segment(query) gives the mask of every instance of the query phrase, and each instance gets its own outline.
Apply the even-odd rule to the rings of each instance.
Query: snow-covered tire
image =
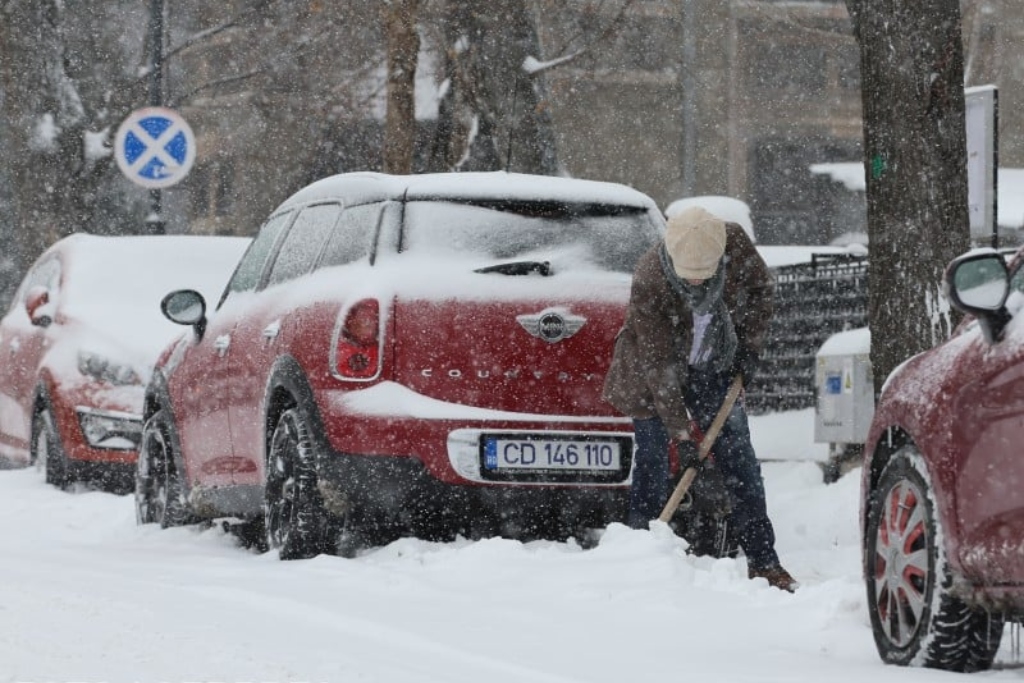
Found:
[[[318,487],[315,450],[310,433],[309,424],[298,408],[292,408],[281,414],[270,441],[266,478],[264,510],[268,549],[277,549],[281,560],[306,559],[321,554],[337,554],[341,531],[341,522],[328,512]]]
[[[159,524],[163,529],[186,525],[196,521],[185,496],[184,484],[175,459],[170,434],[170,426],[167,422],[163,411],[158,411],[145,422],[141,439],[136,473],[135,496],[136,519],[138,524]]]
[[[1004,622],[1003,616],[966,603],[954,593],[954,577],[946,555],[943,530],[933,499],[931,480],[922,457],[914,446],[905,446],[897,452],[886,466],[870,499],[865,536],[865,571],[868,605],[875,642],[881,658],[888,663],[907,666],[920,666],[962,672],[985,670],[991,667],[1000,643]]]
[[[48,405],[43,404],[35,412],[33,416],[31,438],[31,459],[37,468],[43,472],[46,482],[60,489],[66,489],[73,481],[72,472],[57,432],[52,413]]]

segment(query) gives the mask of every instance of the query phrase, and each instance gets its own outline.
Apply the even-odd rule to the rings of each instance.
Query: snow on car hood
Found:
[[[969,347],[983,345],[981,359],[1012,352],[1024,342],[1024,293],[1012,290],[1006,302],[1006,308],[1012,317],[1003,332],[1003,338],[994,344],[986,342],[977,320],[971,319],[956,328],[951,338],[931,349],[909,358],[894,369],[886,379],[882,391],[882,400],[901,400],[912,401],[914,397],[937,397],[941,395],[945,384],[953,375],[952,369],[961,362],[961,356],[968,352]]]
[[[908,410],[907,416],[919,421],[929,412],[934,402],[944,400],[950,395],[949,386],[955,379],[954,368],[958,366],[971,347],[987,343],[983,340],[980,328],[976,327],[958,334],[940,345],[909,358],[895,368],[886,379],[882,388],[880,402]],[[1018,326],[1019,330],[1024,332],[1024,326]]]
[[[189,288],[198,290],[209,300],[217,301],[249,241],[249,238],[188,236],[102,237],[80,234],[65,239],[66,254],[59,307],[76,340],[75,348],[131,362],[145,371],[163,348],[184,330],[165,318],[160,311],[160,302],[166,294],[176,289]]]

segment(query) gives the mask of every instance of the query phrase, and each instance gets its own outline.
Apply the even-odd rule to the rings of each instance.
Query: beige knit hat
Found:
[[[668,219],[665,241],[667,251],[675,271],[680,278],[689,279],[708,279],[714,276],[724,252],[726,243],[726,230],[724,221],[698,206],[694,206],[674,215]]]

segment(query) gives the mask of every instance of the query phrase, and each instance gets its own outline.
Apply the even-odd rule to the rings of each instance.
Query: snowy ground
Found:
[[[596,549],[584,551],[574,544],[520,543],[500,539],[444,545],[404,540],[352,560],[327,557],[288,563],[239,548],[232,537],[218,530],[136,528],[131,498],[83,490],[64,494],[44,485],[34,470],[0,471],[0,681],[118,682],[251,681],[482,683],[527,682],[546,683],[690,681],[898,682],[946,681],[966,676],[882,666],[873,646],[859,571],[857,470],[826,487],[815,459],[825,447],[811,443],[811,411],[753,419],[754,440],[763,457],[769,501],[783,561],[804,586],[793,596],[746,579],[744,561],[692,558],[663,526],[650,532],[610,526]],[[978,678],[1024,681],[1024,671],[1011,652],[1008,628],[998,669]],[[788,453],[804,461],[781,462]]]

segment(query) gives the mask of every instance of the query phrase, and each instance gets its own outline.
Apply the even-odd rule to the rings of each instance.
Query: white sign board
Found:
[[[996,228],[995,217],[997,146],[997,87],[990,85],[965,88],[968,194],[971,240],[987,240],[993,238]]]
[[[161,107],[149,107],[134,111],[122,123],[115,136],[114,155],[119,168],[133,182],[145,188],[158,189],[171,186],[182,180],[188,173],[194,162],[196,154],[196,142],[193,132],[185,120],[173,110]]]

